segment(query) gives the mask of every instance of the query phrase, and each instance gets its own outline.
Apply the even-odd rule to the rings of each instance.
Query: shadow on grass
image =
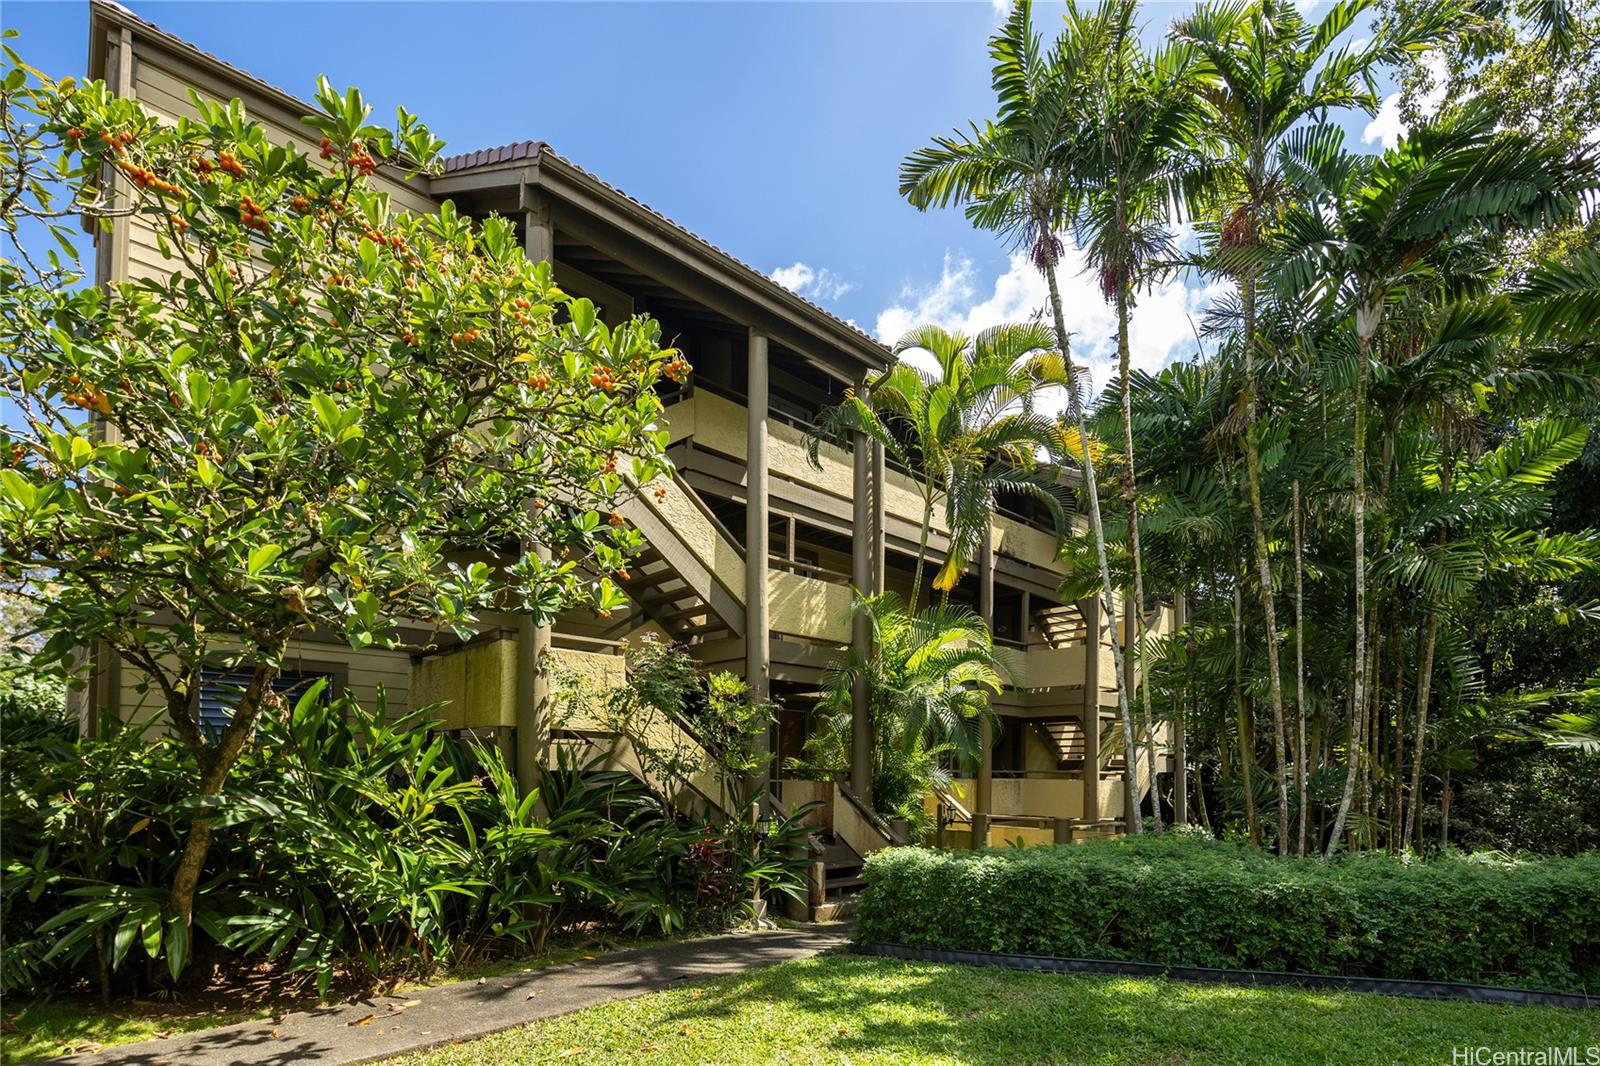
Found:
[[[1335,992],[1194,985],[1162,980],[1041,974],[843,956],[759,972],[736,982],[708,985],[661,1017],[666,1026],[694,1028],[759,1018],[769,1007],[782,1006],[815,1051],[844,1058],[933,1056],[980,1064],[1040,1061],[1105,1062],[1449,1062],[1453,1046],[1532,1047],[1600,1045],[1600,1013],[1546,1008],[1487,1007],[1479,1004],[1428,1002]]]

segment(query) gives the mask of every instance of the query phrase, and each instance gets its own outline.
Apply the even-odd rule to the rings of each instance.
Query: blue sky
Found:
[[[455,152],[529,138],[547,140],[564,155],[870,332],[891,339],[911,323],[930,319],[974,328],[1031,314],[1042,302],[1043,282],[991,235],[970,230],[958,210],[919,214],[895,193],[898,161],[933,135],[993,112],[985,41],[1003,15],[994,3],[675,3],[407,4],[397,13],[375,3],[167,3],[124,0],[139,15],[278,87],[308,97],[318,74],[361,87],[384,115],[400,103],[420,114]],[[6,1],[3,24],[20,32],[24,58],[57,76],[83,73],[87,48],[87,4]],[[1134,321],[1136,360],[1153,368],[1192,349],[1191,326],[1211,294],[1200,279],[1186,279],[1148,296]],[[1080,353],[1088,357],[1097,386],[1105,383],[1111,319],[1089,279],[1062,273]],[[1143,13],[1151,38],[1192,4],[1148,3]],[[1354,114],[1346,123],[1358,145],[1368,119]],[[1047,29],[1055,16],[1041,8],[1035,19]]]

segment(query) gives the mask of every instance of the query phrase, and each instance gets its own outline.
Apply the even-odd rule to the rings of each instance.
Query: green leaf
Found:
[[[204,486],[214,489],[221,484],[222,478],[220,471],[206,457],[197,455],[195,460],[197,475]]]
[[[247,573],[253,578],[261,573],[281,556],[283,551],[282,547],[273,543],[266,543],[258,546],[250,551],[247,563]]]
[[[15,504],[24,511],[32,510],[37,500],[37,489],[17,470],[5,469],[0,471],[0,490]]]

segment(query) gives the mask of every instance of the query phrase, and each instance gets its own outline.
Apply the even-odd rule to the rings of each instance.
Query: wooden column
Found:
[[[1085,656],[1083,720],[1085,747],[1082,776],[1083,794],[1083,820],[1091,825],[1100,820],[1100,766],[1099,753],[1100,741],[1099,718],[1101,659],[1102,651],[1102,610],[1099,596],[1079,601],[1079,609],[1085,623]]]
[[[764,701],[770,698],[770,642],[768,576],[769,540],[768,415],[769,379],[768,335],[751,327],[748,338],[747,469],[746,541],[745,548],[746,578],[746,680],[752,700]],[[770,750],[770,733],[756,741],[762,750]],[[759,795],[765,800],[769,775],[760,782]]]
[[[974,812],[987,816],[992,814],[993,749],[993,723],[991,715],[986,714],[981,722],[979,743],[980,749],[974,800]],[[992,525],[986,518],[984,531],[979,551],[979,590],[980,616],[992,635],[994,626],[994,554]]]
[[[871,592],[878,595],[885,591],[886,574],[885,537],[886,522],[885,516],[886,455],[884,445],[875,440],[871,444],[871,551],[873,575]]]
[[[1180,699],[1172,714],[1171,734],[1174,768],[1174,824],[1180,826],[1188,824],[1188,773],[1186,743],[1185,702]],[[1180,640],[1185,639],[1183,631],[1187,624],[1187,598],[1185,592],[1180,591],[1175,594],[1174,611],[1174,627]]]
[[[545,762],[549,738],[547,714],[550,697],[550,680],[546,660],[551,645],[552,627],[539,625],[533,615],[518,615],[517,644],[517,688],[515,706],[515,768],[520,789],[525,794],[536,787],[540,768]],[[553,232],[548,205],[538,191],[523,187],[525,256],[533,261],[553,261]],[[531,553],[543,561],[550,561],[550,551],[530,538],[521,546],[524,553]]]
[[[852,439],[853,485],[852,531],[853,535],[852,582],[859,593],[870,594],[874,579],[874,566],[872,556],[873,532],[873,500],[871,440],[864,434],[856,431]],[[865,676],[858,673],[852,681],[852,701],[850,775],[851,787],[858,797],[869,800],[871,792],[872,738],[868,687]],[[863,662],[871,655],[871,622],[864,612],[857,612],[852,620],[852,649]],[[858,392],[865,399],[868,392],[863,385]]]

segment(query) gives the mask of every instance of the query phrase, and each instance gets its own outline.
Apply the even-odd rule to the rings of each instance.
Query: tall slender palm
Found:
[[[1112,0],[1104,11],[1111,28],[1108,49],[1100,54],[1100,72],[1089,100],[1093,136],[1085,164],[1084,188],[1075,228],[1089,266],[1098,272],[1103,295],[1116,307],[1120,408],[1123,436],[1121,492],[1125,508],[1132,577],[1127,625],[1140,656],[1144,653],[1144,569],[1139,527],[1138,492],[1131,410],[1129,325],[1136,294],[1154,270],[1177,256],[1173,225],[1186,194],[1201,174],[1199,141],[1201,110],[1192,73],[1192,50],[1184,44],[1171,45],[1151,54],[1140,46],[1134,21],[1137,0]],[[1156,779],[1156,748],[1150,684],[1140,686],[1152,784]],[[1151,789],[1157,833],[1162,830],[1159,791]]]
[[[1353,718],[1344,789],[1326,852],[1330,857],[1343,831],[1357,775],[1359,736],[1355,723],[1364,704],[1367,586],[1365,533],[1367,378],[1390,300],[1429,277],[1454,242],[1476,239],[1481,233],[1569,218],[1598,181],[1593,163],[1519,132],[1497,132],[1497,117],[1485,106],[1468,104],[1413,132],[1382,156],[1352,156],[1344,151],[1341,130],[1328,126],[1296,133],[1282,148],[1281,164],[1307,196],[1285,213],[1278,276],[1287,289],[1337,304],[1352,320],[1357,344],[1353,418],[1354,620]]]
[[[1027,249],[1045,278],[1069,409],[1080,442],[1089,441],[1083,393],[1070,357],[1070,343],[1056,272],[1063,249],[1059,234],[1068,228],[1080,201],[1079,185],[1090,136],[1085,107],[1098,58],[1112,37],[1113,24],[1103,10],[1086,15],[1069,3],[1063,30],[1047,51],[1033,28],[1030,0],[1018,0],[1002,28],[990,40],[992,83],[1000,107],[996,119],[939,138],[910,154],[901,164],[900,193],[920,210],[960,203],[975,226],[1003,233]],[[1079,456],[1101,581],[1105,613],[1113,635],[1118,630],[1095,467],[1090,449],[1083,447]],[[1124,741],[1129,751],[1135,751],[1126,667],[1120,643],[1113,638],[1112,645]],[[1133,831],[1142,832],[1142,817],[1137,807],[1129,812]]]
[[[1216,0],[1174,26],[1174,38],[1192,45],[1203,58],[1205,99],[1221,154],[1217,267],[1232,276],[1239,287],[1246,386],[1242,400],[1245,469],[1251,511],[1253,551],[1265,624],[1274,728],[1274,760],[1279,794],[1278,843],[1280,855],[1288,849],[1288,788],[1285,767],[1285,710],[1279,666],[1274,583],[1262,510],[1260,445],[1257,424],[1256,366],[1262,342],[1257,330],[1257,299],[1263,247],[1275,210],[1288,190],[1276,163],[1278,145],[1303,121],[1346,106],[1375,112],[1379,101],[1372,82],[1374,68],[1423,47],[1443,30],[1443,23],[1419,19],[1400,37],[1381,30],[1362,45],[1335,48],[1336,42],[1373,0],[1339,0],[1318,24],[1307,23],[1294,0],[1253,0],[1248,5]]]
[[[951,544],[933,586],[947,593],[966,571],[992,519],[999,492],[1014,492],[1035,498],[1048,510],[1059,533],[1066,529],[1066,512],[1055,469],[1040,464],[1036,458],[1054,440],[1053,423],[1032,409],[1040,387],[1053,384],[1038,356],[1051,348],[1051,332],[1039,325],[1003,325],[986,330],[972,338],[931,325],[911,330],[894,347],[898,357],[914,350],[930,353],[939,367],[936,376],[902,360],[871,381],[865,396],[851,392],[840,405],[825,412],[808,443],[812,463],[819,463],[820,442],[858,432],[883,445],[889,455],[916,475],[925,508],[908,611],[914,614],[922,586],[928,543],[936,507],[942,502]]]

